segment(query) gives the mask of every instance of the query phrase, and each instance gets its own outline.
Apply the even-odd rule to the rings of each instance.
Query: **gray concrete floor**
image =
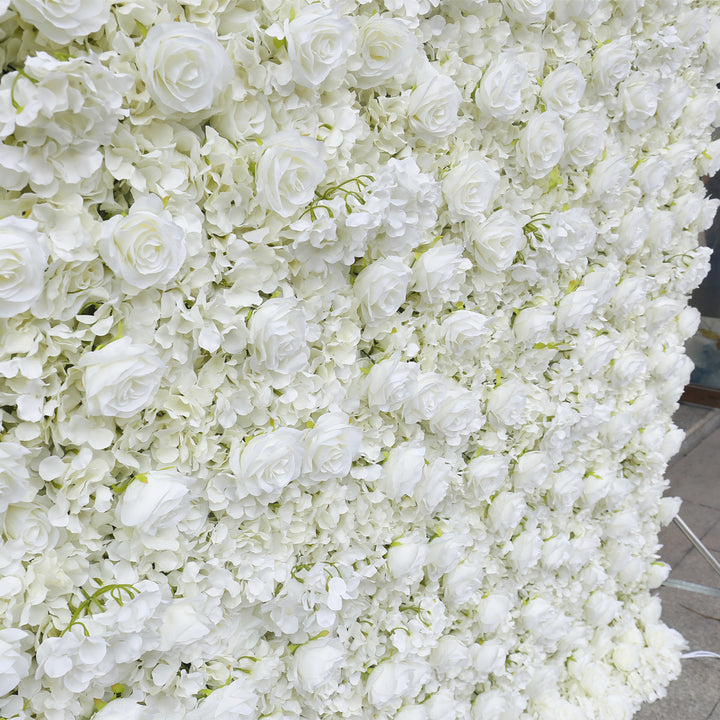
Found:
[[[686,431],[686,439],[679,454],[668,467],[667,476],[672,483],[668,494],[682,497],[680,516],[716,557],[720,560],[720,411],[692,405],[681,405],[673,420]],[[720,659],[683,659],[681,676],[670,684],[666,698],[644,705],[633,720],[720,720]],[[670,587],[661,587],[658,592],[662,601],[664,621],[683,635],[689,644],[689,651],[705,650],[720,653],[720,599]],[[720,588],[720,578],[675,524],[671,523],[660,535],[662,559],[673,567],[670,578]]]

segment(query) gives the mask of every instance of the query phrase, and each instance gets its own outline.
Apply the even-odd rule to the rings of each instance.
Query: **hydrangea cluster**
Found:
[[[659,601],[650,595],[669,571],[658,559],[657,532],[677,511],[677,501],[665,497],[664,468],[683,437],[670,419],[691,366],[682,347],[699,322],[686,300],[708,269],[708,253],[696,240],[717,211],[698,178],[720,168],[720,143],[710,136],[720,117],[720,15],[712,0],[20,0],[0,0],[0,175],[0,532],[0,717],[27,720],[330,720],[626,720],[678,673],[683,639],[661,622]]]

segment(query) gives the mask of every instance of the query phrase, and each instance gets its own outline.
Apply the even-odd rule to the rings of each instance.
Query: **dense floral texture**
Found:
[[[650,594],[669,571],[658,559],[657,533],[678,509],[662,475],[683,435],[669,421],[691,367],[682,346],[698,325],[686,299],[707,271],[708,253],[697,240],[716,212],[699,179],[720,167],[720,141],[710,141],[720,107],[720,20],[714,0],[412,0],[236,2],[232,0],[0,0],[3,72],[0,82],[0,534],[0,717],[24,720],[320,720],[627,720],[678,673],[682,638],[661,623],[659,601]]]

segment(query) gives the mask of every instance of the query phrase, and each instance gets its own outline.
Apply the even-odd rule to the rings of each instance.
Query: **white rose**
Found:
[[[337,686],[345,653],[344,648],[338,640],[322,638],[308,642],[297,649],[294,655],[295,668],[299,688],[307,693],[315,693],[319,691],[325,686],[330,685]]]
[[[376,87],[396,76],[405,76],[417,49],[417,39],[400,19],[379,17],[376,15],[369,18],[361,27],[359,36],[357,60],[359,67],[352,66],[351,69],[356,79],[355,85],[360,88]]]
[[[13,0],[14,7],[22,19],[48,38],[58,44],[65,45],[82,38],[100,29],[108,20],[110,16],[111,0]]]
[[[292,77],[297,84],[308,87],[315,87],[323,83],[334,68],[344,65],[348,49],[353,39],[353,25],[347,18],[339,16],[335,10],[330,10],[318,5],[310,5],[302,10],[294,19],[285,24],[284,36],[287,42],[287,49],[292,71]]]
[[[552,250],[553,257],[561,264],[568,264],[580,257],[585,257],[594,246],[597,236],[597,230],[588,211],[584,208],[578,207],[559,212],[555,211],[550,215],[550,225],[547,235],[547,240]]]
[[[522,226],[510,210],[501,209],[492,214],[488,220],[477,228],[473,228],[471,235],[479,266],[493,272],[501,272],[508,269],[512,265],[516,255],[525,246],[526,241]]]
[[[0,513],[4,513],[11,504],[25,500],[30,501],[35,495],[35,491],[30,490],[29,481],[30,477],[25,458],[30,453],[27,449],[18,443],[6,441],[0,441]]]
[[[465,554],[465,549],[473,544],[469,533],[446,531],[441,535],[430,541],[427,561],[431,575],[437,577],[451,571],[458,565]]]
[[[539,179],[547,175],[558,163],[563,156],[564,146],[564,135],[563,120],[556,112],[548,111],[533,116],[521,133],[518,145],[519,157],[528,176],[534,179]]]
[[[201,615],[195,608],[191,600],[184,598],[174,598],[162,615],[160,630],[161,641],[160,650],[165,651],[182,646],[192,646],[210,633],[209,620]]]
[[[495,593],[483,598],[478,602],[476,609],[476,616],[479,621],[481,629],[483,633],[490,633],[497,629],[501,623],[509,618],[509,613],[513,603],[507,595],[500,593]]]
[[[324,147],[319,141],[302,135],[294,130],[276,133],[267,144],[257,165],[255,174],[258,202],[265,208],[273,211],[284,218],[288,218],[313,199],[315,190],[324,177],[327,168],[323,159]]]
[[[628,77],[635,54],[632,48],[632,41],[630,37],[626,36],[611,41],[601,46],[594,52],[592,62],[592,81],[599,95],[610,95],[614,93],[617,85]]]
[[[527,392],[523,382],[516,379],[510,379],[500,384],[490,392],[487,404],[487,411],[498,425],[515,426],[521,422],[527,399]]]
[[[451,77],[431,71],[425,79],[421,80],[415,89],[411,92],[408,105],[408,117],[411,128],[418,137],[428,141],[432,141],[447,137],[455,131],[460,123],[458,114],[462,98],[461,92]]]
[[[393,499],[399,499],[405,495],[411,495],[415,487],[421,478],[425,462],[425,447],[414,447],[406,443],[391,449],[382,469],[382,474],[377,485],[384,494]]]
[[[152,99],[163,113],[172,115],[193,116],[210,111],[222,90],[228,86],[233,76],[232,60],[217,38],[216,34],[207,28],[198,26],[188,22],[168,22],[152,26],[136,54],[140,74]]]
[[[6,511],[3,522],[4,533],[7,538],[21,541],[26,553],[40,553],[44,551],[50,546],[55,546],[59,536],[58,529],[52,526],[48,514],[49,509],[45,504],[25,503],[16,503],[9,506]]]
[[[383,359],[371,367],[367,380],[368,405],[374,410],[393,412],[399,410],[403,405],[417,390],[419,369],[418,364],[400,361],[398,357]]]
[[[450,387],[450,389],[429,421],[430,431],[443,435],[448,445],[455,447],[465,442],[470,434],[480,429],[484,418],[480,413],[478,400],[470,390],[460,386]]]
[[[386,560],[389,572],[393,578],[407,577],[411,582],[420,580],[423,573],[423,566],[428,552],[427,541],[424,535],[416,534],[410,534],[399,538],[393,541],[387,553]]]
[[[265,494],[276,496],[289,484],[300,477],[304,460],[303,433],[296,429],[284,427],[254,437],[248,441],[241,451],[232,451],[230,458],[230,468],[239,479],[241,494],[257,496]]]
[[[497,536],[506,538],[515,531],[527,511],[527,507],[522,493],[516,493],[508,491],[502,491],[492,501],[488,510],[487,520],[488,526]]]
[[[475,218],[486,210],[490,205],[500,179],[499,173],[490,166],[480,151],[470,151],[461,162],[450,170],[443,179],[442,188],[451,218],[456,221]]]
[[[617,197],[629,182],[632,172],[623,154],[613,154],[600,161],[594,166],[590,181],[590,187],[596,197],[600,198],[607,197]]]
[[[28,310],[44,291],[44,272],[47,266],[48,254],[41,244],[36,223],[32,220],[11,216],[0,219],[0,318],[8,318]]]
[[[124,337],[107,344],[103,348],[84,354],[78,365],[84,372],[83,381],[85,390],[87,409],[91,415],[102,415],[110,417],[129,418],[139,412],[151,403],[160,385],[163,376],[164,364],[154,348],[146,345],[133,343],[130,338]]]
[[[652,81],[648,75],[640,72],[634,72],[620,85],[619,96],[625,115],[625,122],[631,130],[639,130],[649,118],[653,116],[657,109],[660,87],[657,83]]]
[[[519,24],[530,24],[543,22],[551,9],[554,0],[502,0],[502,4],[509,19]]]
[[[564,296],[557,306],[557,313],[556,313],[558,329],[562,331],[576,329],[586,324],[598,305],[598,295],[593,289],[582,286]]]
[[[392,256],[374,262],[360,272],[357,277],[353,286],[353,290],[360,303],[359,310],[365,325],[371,325],[387,319],[394,315],[405,301],[408,288],[413,272],[400,257]]]
[[[527,67],[514,53],[506,52],[499,55],[491,64],[485,72],[475,95],[475,102],[479,109],[499,120],[510,120],[515,117],[522,107],[522,89],[527,77]]]
[[[543,80],[541,91],[541,97],[546,106],[547,110],[556,112],[561,118],[566,118],[578,112],[580,101],[585,91],[586,83],[584,76],[577,66],[572,63],[567,63],[550,72]]]
[[[583,168],[595,161],[602,152],[606,144],[608,123],[606,118],[595,112],[581,112],[564,122],[565,136],[564,152],[566,161],[578,167]]]
[[[186,715],[185,720],[241,720],[241,718],[255,718],[258,701],[258,694],[251,680],[242,677],[233,681],[228,685],[218,688],[198,704],[197,708]]]
[[[172,526],[187,515],[188,508],[187,497],[189,492],[188,483],[192,480],[175,469],[149,472],[136,477],[123,492],[117,506],[117,515],[123,526],[130,527],[138,527],[143,531],[153,532],[158,529]]]
[[[304,443],[305,447],[304,470],[314,481],[345,477],[349,473],[353,461],[359,454],[363,438],[363,431],[358,427],[349,423],[348,416],[340,412],[330,412],[321,416],[312,429],[308,432]]]
[[[398,704],[405,697],[414,697],[419,691],[426,679],[428,674],[427,667],[423,664],[395,659],[389,659],[378,664],[370,673],[367,680],[366,689],[370,702],[375,706],[381,708]]]
[[[672,171],[672,166],[660,157],[657,156],[648,158],[645,162],[640,163],[634,173],[634,179],[645,195],[653,197],[657,195],[664,187]]]
[[[452,385],[449,379],[438,373],[421,373],[418,378],[416,392],[408,399],[403,408],[403,419],[407,422],[418,422],[424,420],[428,420],[435,414]]]
[[[465,476],[478,499],[483,501],[488,499],[498,491],[505,483],[508,477],[508,459],[498,455],[481,455],[472,459],[465,468]]]
[[[457,677],[469,664],[471,659],[470,652],[467,646],[455,635],[445,635],[439,639],[437,645],[432,651],[429,659],[431,664],[438,672],[451,678]]]
[[[127,216],[116,215],[103,223],[99,244],[100,255],[108,266],[123,280],[135,288],[142,289],[164,285],[174,278],[182,266],[186,256],[185,232],[179,225],[175,224],[169,212],[163,208],[163,202],[155,195],[137,200],[132,206]]]
[[[28,676],[31,662],[29,654],[22,649],[21,645],[24,640],[30,636],[23,630],[9,627],[0,629],[0,697],[7,695],[16,687],[21,680]]]
[[[437,458],[424,466],[422,478],[415,488],[413,495],[419,505],[427,514],[431,514],[443,500],[451,483],[458,481],[458,476],[448,462],[441,458]]]
[[[270,376],[272,386],[278,388],[287,386],[295,374],[306,367],[309,356],[309,350],[306,340],[306,322],[304,314],[296,298],[270,298],[252,313],[248,326],[251,351],[250,356],[250,366],[255,372]]]
[[[519,311],[514,320],[513,325],[513,332],[517,341],[521,343],[534,343],[546,339],[555,318],[555,307],[548,305],[541,305],[539,306],[525,308]]]
[[[442,322],[441,328],[444,340],[450,353],[461,357],[472,355],[483,347],[489,331],[487,327],[488,318],[479,312],[461,309],[451,313]]]
[[[472,266],[472,262],[463,256],[464,248],[460,245],[452,245],[436,244],[420,255],[414,264],[412,270],[413,280],[412,289],[416,292],[421,293],[428,303],[453,302],[462,296],[462,285],[465,280],[465,274]]]

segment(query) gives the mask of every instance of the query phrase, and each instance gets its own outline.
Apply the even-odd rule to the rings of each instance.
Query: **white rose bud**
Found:
[[[307,693],[315,693],[319,691],[325,686],[332,685],[337,686],[345,653],[344,648],[338,640],[334,639],[321,638],[309,642],[299,647],[294,654],[295,669],[298,684],[301,690]]]
[[[232,60],[220,43],[215,33],[208,29],[188,22],[168,22],[152,26],[137,53],[137,61],[141,76],[152,99],[162,112],[169,115],[192,116],[210,111],[222,90],[228,86],[233,76]]]
[[[357,67],[353,65],[351,69],[356,79],[355,85],[362,89],[376,87],[396,76],[404,76],[409,68],[417,48],[417,39],[400,19],[372,16],[361,26],[358,44]]]
[[[129,418],[142,410],[151,403],[161,383],[164,365],[155,349],[147,345],[133,343],[129,337],[124,337],[107,344],[103,348],[85,354],[77,365],[84,370],[83,379],[86,397],[87,410],[92,415],[101,415],[110,417]]]
[[[238,478],[242,495],[258,496],[264,494],[276,496],[289,484],[301,476],[304,456],[303,433],[296,429],[286,427],[256,436],[249,440],[243,448],[232,452],[229,459],[230,469]]]
[[[309,349],[306,340],[306,322],[305,317],[295,298],[270,298],[253,312],[248,325],[251,350],[250,357],[250,366],[253,371],[266,375],[272,373],[272,386],[278,388],[288,386],[295,374],[306,367],[309,356]]]
[[[363,438],[363,432],[360,428],[349,423],[348,416],[340,412],[330,412],[321,416],[314,426],[307,434],[305,441],[305,451],[304,468],[306,473],[315,481],[344,477],[349,473],[353,460],[358,456]]]
[[[135,478],[123,492],[117,506],[117,512],[120,522],[127,527],[138,527],[143,531],[153,532],[158,529],[173,526],[187,514],[187,507],[182,511],[183,506],[187,506],[188,484],[192,480],[175,469],[148,472]]]
[[[657,83],[652,81],[645,73],[636,72],[620,85],[619,97],[625,114],[625,122],[631,130],[639,130],[649,118],[653,116],[657,109],[660,87]]]
[[[7,627],[0,630],[0,696],[4,696],[13,691],[20,681],[29,675],[31,661],[29,654],[22,649],[21,645],[22,641],[29,637],[27,632],[20,629]]]
[[[396,705],[405,697],[409,698],[415,696],[425,681],[428,673],[425,665],[396,659],[389,659],[378,664],[370,673],[367,680],[366,690],[370,701],[374,706],[381,708]]]
[[[411,582],[419,580],[423,573],[423,567],[428,551],[427,542],[424,536],[413,534],[411,535],[403,536],[393,541],[387,553],[386,559],[389,572],[393,578],[407,577]]]
[[[522,88],[526,81],[527,73],[526,65],[513,53],[502,53],[491,64],[484,74],[479,87],[475,95],[475,101],[478,108],[493,117],[500,120],[510,120],[516,116],[522,107]]]
[[[445,635],[439,639],[437,645],[430,654],[430,664],[441,674],[452,678],[456,677],[469,665],[471,658],[470,652],[468,648],[459,638],[454,635]]]
[[[553,0],[502,0],[502,4],[509,19],[519,24],[530,24],[542,22],[544,21],[553,4]]]
[[[517,341],[523,343],[534,343],[546,339],[555,318],[555,308],[549,304],[521,309],[517,314],[513,323],[513,332]]]
[[[501,209],[492,214],[487,221],[477,228],[473,228],[472,237],[478,263],[482,267],[492,272],[501,272],[508,269],[513,263],[516,255],[525,246],[526,242],[522,227],[510,210]]]
[[[468,462],[464,475],[480,500],[487,500],[503,486],[508,478],[508,459],[498,455],[481,455]]]
[[[490,633],[497,629],[502,622],[508,619],[512,603],[510,599],[507,595],[500,593],[495,593],[481,599],[477,604],[476,615],[479,621],[483,633]]]
[[[378,483],[379,489],[392,499],[398,499],[405,495],[411,495],[415,487],[421,479],[425,463],[425,447],[413,447],[407,444],[403,444],[390,450],[388,457],[382,468],[382,474]]]
[[[8,318],[28,310],[44,291],[44,272],[47,266],[48,253],[41,245],[36,223],[32,220],[11,216],[0,219],[0,318]]]
[[[412,267],[413,279],[412,289],[416,292],[421,293],[427,302],[432,303],[456,301],[462,294],[462,285],[465,280],[465,274],[472,266],[472,262],[463,256],[464,248],[460,245],[450,245],[436,244],[420,255]]]
[[[490,392],[487,404],[487,411],[497,424],[515,426],[521,422],[527,399],[527,392],[523,382],[516,379],[510,379],[500,384]]]
[[[299,209],[305,206],[313,199],[315,190],[324,177],[327,168],[323,159],[324,145],[313,138],[302,136],[295,129],[278,133],[272,137],[266,146],[256,168],[257,199],[262,206],[273,211],[284,218],[289,218]]]
[[[586,83],[584,76],[577,66],[572,63],[567,63],[550,72],[543,80],[541,92],[541,97],[546,106],[547,110],[556,112],[561,118],[566,118],[578,112],[580,101],[585,91]]]
[[[635,54],[632,48],[632,41],[630,37],[626,36],[611,41],[601,46],[594,52],[592,62],[592,81],[599,95],[609,95],[614,94],[617,85],[628,77]]]
[[[413,272],[400,257],[392,256],[372,263],[358,274],[353,287],[354,293],[360,304],[360,313],[366,325],[372,325],[392,317],[405,301],[408,288]]]
[[[470,151],[463,160],[446,174],[442,182],[442,188],[451,218],[455,221],[474,219],[489,207],[500,179],[499,173],[490,167],[480,151]]]
[[[451,77],[434,72],[430,72],[428,77],[420,81],[416,88],[411,92],[408,107],[408,117],[411,128],[418,137],[431,142],[440,139],[445,138],[456,130],[461,121],[458,114],[462,98],[461,92]]]
[[[59,44],[65,45],[85,37],[98,30],[109,20],[112,1],[108,0],[13,0],[13,6],[23,20],[38,30],[42,35]]]
[[[284,33],[294,81],[298,84],[307,87],[315,87],[323,83],[334,68],[341,66],[345,63],[347,52],[353,38],[353,25],[347,18],[339,16],[335,10],[329,10],[319,5],[310,5],[302,10],[294,19],[286,23]]]
[[[418,383],[419,366],[415,363],[401,361],[396,357],[382,360],[373,365],[368,375],[367,382],[368,404],[371,409],[388,412],[393,412],[400,409],[407,400],[417,391]]]
[[[556,112],[548,111],[533,116],[521,133],[518,145],[519,156],[529,177],[539,179],[546,176],[558,163],[563,156],[564,146],[564,132],[562,119]]]
[[[169,212],[163,208],[163,202],[155,195],[140,199],[133,204],[127,216],[116,215],[103,224],[99,244],[100,255],[113,272],[134,288],[145,289],[154,286],[163,286],[175,277],[184,262],[186,255],[185,232],[179,225],[175,224]]]
[[[602,152],[606,144],[608,123],[606,118],[595,112],[580,112],[565,122],[565,138],[564,151],[566,161],[580,168],[584,168],[594,162]]]

